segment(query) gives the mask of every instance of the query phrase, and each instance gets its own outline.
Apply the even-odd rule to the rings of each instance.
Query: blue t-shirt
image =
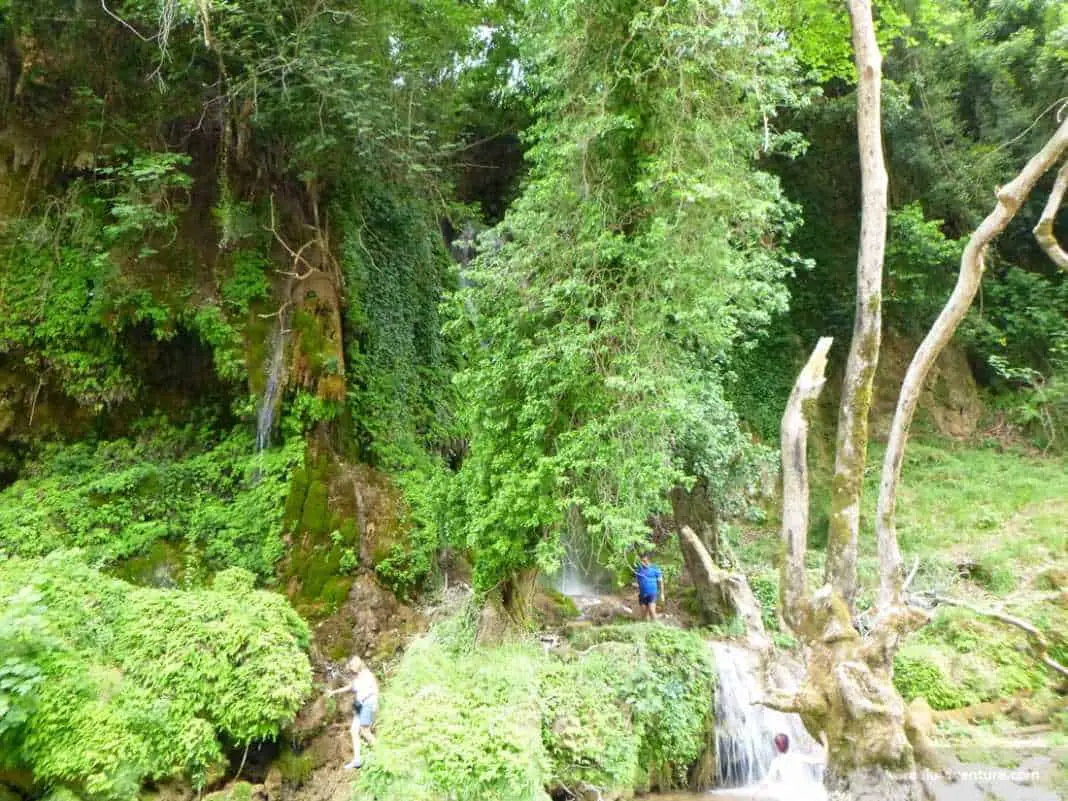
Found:
[[[656,565],[639,565],[635,571],[638,581],[640,595],[655,596],[658,591],[658,582],[662,575],[661,571]]]

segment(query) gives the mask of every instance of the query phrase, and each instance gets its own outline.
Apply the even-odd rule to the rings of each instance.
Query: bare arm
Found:
[[[346,684],[346,685],[332,690],[328,690],[326,694],[329,698],[330,697],[348,692],[352,692],[352,688],[351,684]]]

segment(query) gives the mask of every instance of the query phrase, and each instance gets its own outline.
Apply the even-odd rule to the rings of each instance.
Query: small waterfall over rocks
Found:
[[[256,452],[258,453],[269,447],[280,393],[283,385],[285,363],[286,329],[286,315],[279,315],[278,324],[273,333],[270,345],[271,349],[270,357],[265,366],[265,381],[263,393],[257,411]]]
[[[758,783],[764,778],[775,755],[773,739],[778,732],[789,736],[791,751],[809,755],[821,752],[823,748],[811,738],[798,715],[781,713],[752,703],[763,696],[759,654],[749,649],[726,643],[712,643],[717,667],[716,716],[717,782],[718,787],[737,788]],[[810,765],[813,780],[820,781],[822,768]]]

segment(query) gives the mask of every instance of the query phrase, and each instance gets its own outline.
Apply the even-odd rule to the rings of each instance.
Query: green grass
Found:
[[[1068,459],[939,439],[920,438],[908,444],[897,505],[898,538],[909,569],[917,558],[920,566],[912,588],[958,597],[988,608],[1000,607],[1033,621],[1048,634],[1055,655],[1068,654],[1068,610],[1047,601],[1049,568],[1068,569]],[[939,609],[932,624],[909,640],[898,657],[896,681],[906,698],[922,695],[937,709],[950,709],[1049,687],[1052,675],[1026,652],[1024,635],[1018,630],[962,610]],[[729,532],[751,574],[752,584],[764,608],[766,623],[773,623],[777,594],[778,531],[770,527],[757,530],[736,529]],[[879,579],[873,523],[884,447],[876,443],[870,448],[862,510],[859,573],[862,585],[858,601],[861,606],[871,603]],[[808,562],[812,587],[822,581],[824,554],[821,548],[829,505],[830,464],[813,464],[812,491],[812,542]],[[960,575],[959,565],[971,565],[968,575]]]
[[[79,561],[77,553],[58,551],[42,559],[11,558],[0,562],[0,721],[0,770],[29,771],[40,789],[61,785],[96,801],[133,801],[145,780],[184,776],[200,788],[225,765],[223,742],[241,744],[273,738],[296,713],[311,688],[311,668],[305,653],[310,639],[307,627],[280,595],[253,589],[254,575],[236,567],[218,574],[210,590],[176,591],[137,587],[104,575]]]

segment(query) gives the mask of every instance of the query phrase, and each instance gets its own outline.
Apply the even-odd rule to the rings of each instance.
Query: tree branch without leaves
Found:
[[[986,610],[956,599],[940,595],[932,595],[932,600],[937,603],[962,608],[980,616],[996,620],[1018,628],[1027,634],[1031,642],[1033,651],[1038,659],[1048,667],[1068,679],[1068,668],[1053,659],[1048,653],[1049,645],[1044,635],[1034,625],[1023,619],[992,610]]]
[[[881,131],[881,55],[876,38],[871,3],[867,0],[848,0],[857,77],[857,127],[862,189],[861,227],[858,254],[854,326],[843,383],[838,417],[836,450],[825,578],[852,607],[857,591],[857,561],[861,497],[868,442],[868,422],[881,339],[881,296],[886,238],[888,179],[885,164]]]
[[[1033,232],[1040,245],[1054,263],[1068,272],[1068,255],[1058,242],[1055,236],[1053,228],[1056,217],[1062,203],[1068,184],[1068,161],[1064,162],[1059,172],[1048,200],[1038,224],[1034,227]]]
[[[966,314],[976,294],[984,268],[985,253],[988,246],[1013,218],[1041,176],[1057,163],[1068,147],[1068,120],[1065,120],[1038,154],[1033,157],[1016,178],[997,192],[998,205],[971,236],[962,256],[958,281],[946,305],[916,352],[904,379],[890,431],[882,472],[876,519],[876,527],[880,569],[880,589],[878,605],[883,608],[902,604],[904,578],[895,522],[896,498],[907,436],[923,386],[933,365]]]
[[[809,497],[807,458],[808,413],[824,387],[828,351],[833,341],[829,336],[820,339],[798,377],[788,401],[781,425],[781,451],[783,482],[783,536],[786,552],[782,565],[782,606],[787,622],[792,628],[797,629],[807,593],[805,583],[805,554],[807,546]]]

